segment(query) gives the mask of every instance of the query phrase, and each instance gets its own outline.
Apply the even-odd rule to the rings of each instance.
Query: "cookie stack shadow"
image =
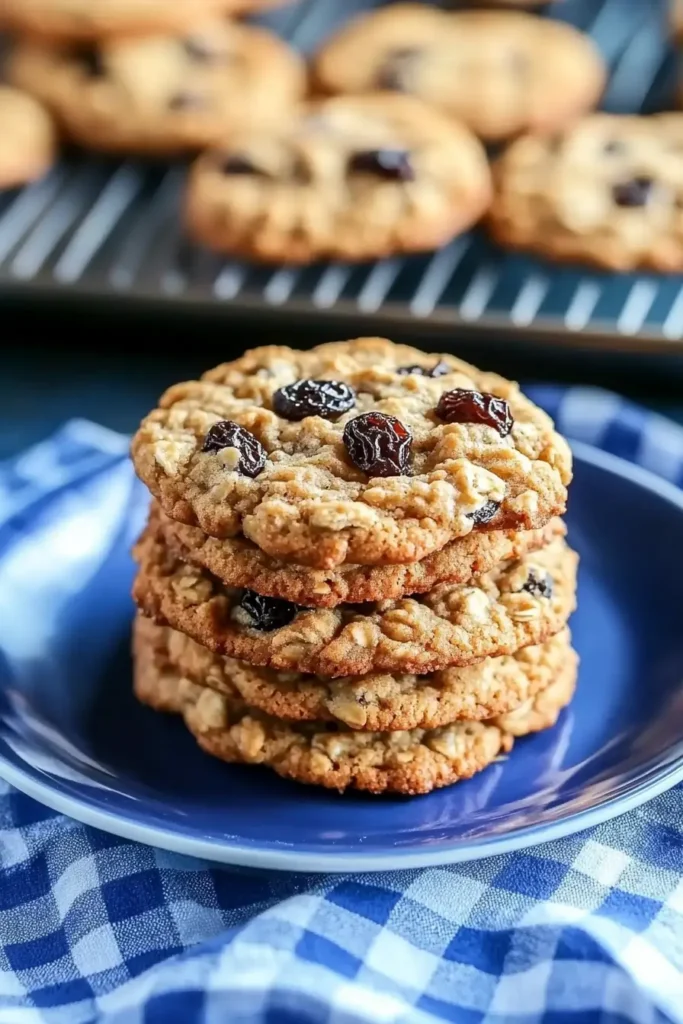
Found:
[[[577,556],[567,544],[562,518],[571,471],[570,451],[549,420],[509,382],[447,356],[436,357],[379,339],[360,339],[304,351],[265,347],[168,391],[137,432],[132,446],[136,470],[154,496],[147,525],[134,550],[138,569],[133,591],[138,610],[134,628],[135,692],[141,701],[160,711],[179,713],[203,750],[226,761],[268,766],[283,777],[342,790],[351,787],[377,793],[421,794],[471,776],[511,751],[517,738],[552,727],[574,693],[578,663],[567,624],[575,605]]]

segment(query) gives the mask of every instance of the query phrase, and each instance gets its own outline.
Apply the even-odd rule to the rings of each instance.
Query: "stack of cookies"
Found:
[[[285,777],[342,790],[352,787],[373,792],[424,793],[469,777],[512,749],[515,738],[552,726],[574,691],[577,663],[566,624],[575,604],[577,558],[566,542],[562,519],[572,469],[569,448],[548,417],[521,394],[516,385],[447,355],[435,356],[381,339],[365,338],[298,351],[283,347],[260,348],[167,391],[133,438],[135,470],[154,496],[148,523],[136,547],[135,689],[139,699],[159,710],[179,712],[204,751],[228,761],[266,765]]]

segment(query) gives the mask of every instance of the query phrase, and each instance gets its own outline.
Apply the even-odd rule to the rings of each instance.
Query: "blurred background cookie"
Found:
[[[313,64],[317,85],[326,92],[348,94],[377,89],[413,94],[466,123],[476,133],[487,140],[502,140],[525,131],[555,130],[596,105],[606,83],[604,62],[590,39],[568,24],[517,11],[465,11],[452,13],[419,4],[393,4],[353,20],[323,46]]]
[[[14,187],[40,178],[48,171],[56,157],[56,133],[52,118],[39,102],[18,90],[0,85],[0,188]]]
[[[188,29],[215,13],[242,14],[272,6],[287,0],[169,0],[60,0],[3,0],[0,11],[2,26],[16,32],[59,40],[95,40],[108,36]]]
[[[299,263],[327,257],[362,259],[434,248],[468,228],[482,216],[490,201],[490,173],[483,147],[469,130],[412,97],[380,94],[326,99],[283,121],[276,133],[246,131],[198,160],[190,175],[185,216],[191,237],[221,251],[246,255],[260,260]]]
[[[87,147],[117,152],[170,154],[201,148],[246,127],[277,127],[306,89],[303,62],[288,45],[265,30],[221,19],[201,24],[184,36],[157,36],[108,41],[98,45],[66,46],[25,40],[18,43],[9,60],[9,78],[46,103],[73,139]]]
[[[646,268],[670,272],[683,272],[683,114],[665,114],[648,118],[599,114],[588,117],[560,137],[545,139],[531,136],[515,141],[496,167],[496,193],[488,221],[496,240],[513,248],[528,249],[559,259],[577,260],[621,271]]]

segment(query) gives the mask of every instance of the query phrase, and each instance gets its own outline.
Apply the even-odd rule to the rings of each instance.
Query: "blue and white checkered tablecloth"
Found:
[[[576,836],[519,853],[456,866],[373,875],[309,876],[245,872],[219,868],[116,838],[61,817],[0,782],[0,1024],[433,1024],[438,1021],[474,1024],[683,1024],[683,791],[679,787],[624,817]],[[683,430],[601,391],[536,388],[533,396],[549,409],[568,436],[603,446],[683,485]],[[10,514],[30,505],[43,489],[65,485],[87,466],[121,456],[121,438],[77,421],[28,454],[0,468],[0,536]]]

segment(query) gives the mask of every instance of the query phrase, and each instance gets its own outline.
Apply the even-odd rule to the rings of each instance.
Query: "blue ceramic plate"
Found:
[[[577,697],[552,731],[519,742],[510,758],[470,781],[422,798],[392,799],[337,794],[288,783],[264,769],[227,766],[200,753],[180,722],[137,706],[130,693],[129,633],[132,609],[128,595],[133,569],[127,550],[144,514],[144,497],[124,461],[30,510],[22,527],[11,537],[0,535],[0,776],[45,804],[105,830],[172,850],[234,864],[310,871],[386,869],[461,861],[527,846],[578,831],[638,805],[683,778],[683,576],[675,567],[683,546],[683,493],[625,462],[578,444],[569,518],[571,543],[581,552],[580,605],[572,624],[582,663]]]

